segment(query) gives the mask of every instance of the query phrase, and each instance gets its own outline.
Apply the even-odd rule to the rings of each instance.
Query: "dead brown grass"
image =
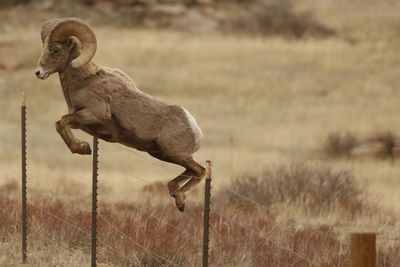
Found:
[[[211,214],[211,234],[210,263],[215,266],[261,266],[266,263],[275,266],[348,266],[348,243],[345,236],[332,226],[295,224],[291,221],[277,221],[277,212],[269,212],[256,208],[245,210],[237,204],[244,201],[236,199],[228,203],[219,203],[220,197],[215,197]],[[179,214],[173,206],[160,202],[152,203],[153,193],[146,193],[142,201],[133,203],[125,202],[112,203],[100,200],[98,223],[99,242],[98,249],[98,261],[105,266],[195,266],[201,263],[202,221],[202,205],[198,203],[190,203],[190,208],[183,214]],[[78,200],[66,202],[59,198],[45,197],[30,192],[29,197],[28,221],[29,259],[30,266],[42,266],[43,261],[58,266],[85,266],[89,262],[90,244],[90,202]],[[11,246],[18,238],[20,230],[19,221],[20,217],[18,196],[19,190],[15,183],[8,183],[0,187],[0,231],[3,244]],[[276,200],[289,197],[294,191],[284,182],[268,177],[276,182],[258,183],[259,192],[250,184],[245,188],[252,197],[265,202],[261,197],[268,196]],[[395,242],[392,236],[390,245],[378,247],[379,258],[379,266],[394,266],[400,259],[400,242]],[[15,254],[20,247],[16,246],[10,252],[0,252],[0,257],[9,255],[6,263],[16,263],[20,260]],[[290,173],[297,173],[300,177],[310,173],[310,169],[296,166]],[[318,169],[318,174],[312,176],[317,178],[324,173],[331,177],[336,177],[329,171]],[[266,184],[281,192],[275,195],[268,192]],[[273,172],[281,177],[283,172],[286,176],[288,168]],[[312,211],[316,203],[303,201],[301,205],[312,205]],[[238,182],[234,181],[231,188],[237,189]],[[57,252],[47,253],[52,246]],[[349,176],[339,174],[339,180]],[[61,253],[63,257],[55,257],[54,253]],[[342,193],[341,189],[328,191]],[[267,190],[266,194],[260,194],[261,190]],[[321,204],[321,208],[325,208],[329,204]],[[216,192],[215,194],[226,194],[226,192]],[[153,188],[159,188],[157,182]],[[69,259],[67,253],[74,257]]]

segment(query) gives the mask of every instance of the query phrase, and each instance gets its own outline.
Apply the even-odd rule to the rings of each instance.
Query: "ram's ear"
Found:
[[[71,50],[75,48],[80,48],[82,44],[80,40],[76,37],[74,36],[70,36],[69,38],[68,36],[67,42],[68,48]]]

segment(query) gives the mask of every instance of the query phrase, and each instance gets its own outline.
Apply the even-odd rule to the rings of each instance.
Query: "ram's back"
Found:
[[[137,137],[145,139],[150,139],[157,138],[158,134],[166,127],[177,127],[183,129],[188,128],[185,112],[181,107],[169,104],[162,100],[143,92],[138,89],[132,79],[119,70],[103,67],[104,77],[101,82],[102,86],[106,91],[112,115],[117,121],[120,126],[127,131],[134,132]]]

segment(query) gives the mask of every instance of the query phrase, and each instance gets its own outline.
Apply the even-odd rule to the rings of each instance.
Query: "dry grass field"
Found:
[[[387,131],[400,133],[400,12],[400,4],[396,1],[327,0],[323,1],[295,1],[295,10],[312,12],[315,18],[339,32],[337,37],[295,40],[277,36],[269,37],[214,33],[197,34],[173,31],[162,31],[93,23],[99,43],[95,60],[98,64],[119,68],[131,76],[142,90],[187,108],[197,119],[205,134],[205,144],[195,156],[201,163],[210,158],[214,164],[214,177],[211,222],[211,266],[348,266],[348,233],[352,231],[373,231],[378,233],[378,266],[397,266],[400,261],[400,164],[396,160],[331,158],[324,153],[323,144],[330,133],[351,131],[361,136]],[[35,77],[34,70],[41,48],[39,31],[42,22],[54,16],[50,11],[40,12],[19,8],[0,10],[0,156],[0,266],[17,266],[20,262],[20,183],[20,95],[23,90],[28,98],[28,130],[29,222],[29,266],[90,266],[90,237],[79,230],[90,232],[91,157],[72,155],[56,132],[53,123],[67,112],[57,74],[42,82]],[[180,173],[181,168],[152,159],[147,155],[118,145],[100,142],[100,170],[99,263],[103,266],[199,266],[201,261],[202,209],[203,190],[201,186],[189,194],[185,213],[179,213],[167,193],[166,182]],[[264,205],[258,206],[235,196],[230,189]],[[90,142],[90,137],[76,130],[77,135]]]

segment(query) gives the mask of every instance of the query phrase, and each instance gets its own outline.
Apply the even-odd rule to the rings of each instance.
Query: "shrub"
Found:
[[[327,27],[318,22],[312,17],[311,13],[297,13],[293,11],[293,6],[291,0],[283,0],[281,1],[268,1],[256,6],[252,11],[248,12],[244,15],[237,17],[229,18],[222,22],[222,28],[229,32],[240,32],[250,34],[275,35],[279,35],[287,37],[301,38],[308,37],[325,37],[337,34],[334,30]]]
[[[333,157],[342,156],[350,156],[350,153],[352,149],[356,147],[357,143],[357,140],[354,135],[348,132],[344,134],[336,133],[332,133],[328,135],[323,146],[323,150],[330,156],[335,156]]]
[[[368,138],[359,138],[352,134],[348,132],[343,134],[339,133],[333,133],[329,134],[324,143],[322,150],[328,155],[334,157],[342,157],[365,156],[375,157],[382,158],[390,158],[392,159],[397,156],[398,145],[399,139],[394,133],[390,132],[385,132],[377,133]]]
[[[280,204],[294,205],[302,208],[305,212],[315,214],[326,213],[333,210],[339,209],[352,214],[359,213],[364,206],[365,197],[363,192],[356,183],[352,174],[347,171],[336,171],[328,167],[301,163],[285,165],[265,169],[261,176],[243,175],[235,179],[230,185],[230,189],[250,198],[270,208]],[[243,199],[234,194],[224,193],[229,195],[229,201],[238,203],[242,203]]]
[[[376,136],[375,137],[376,140],[384,145],[384,150],[382,154],[383,157],[388,158],[393,158],[394,156],[394,150],[396,146],[396,142],[397,138],[396,135],[390,132],[383,132],[385,133],[381,133]]]

